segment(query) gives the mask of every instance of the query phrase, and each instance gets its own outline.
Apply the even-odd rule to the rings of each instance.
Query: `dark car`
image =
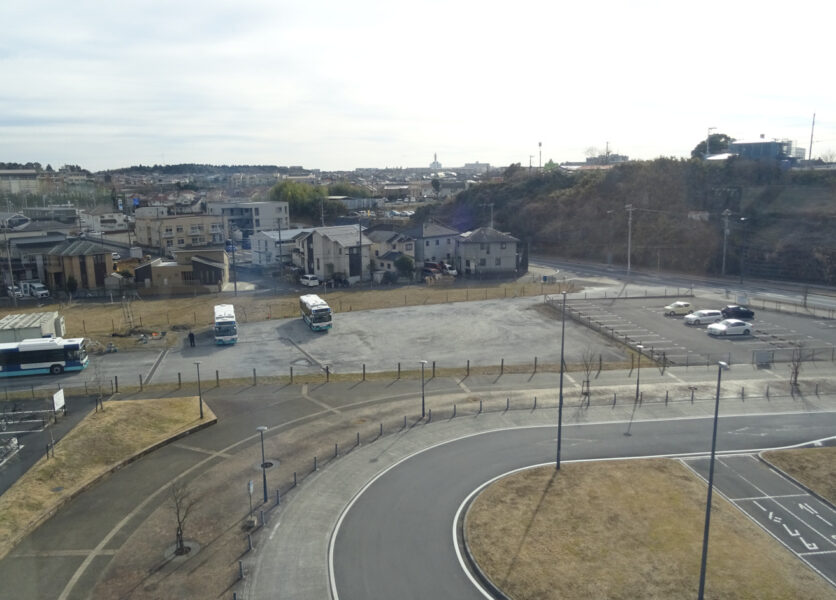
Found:
[[[754,313],[751,309],[741,306],[735,305],[731,305],[722,309],[722,314],[725,319],[750,319],[754,317]]]

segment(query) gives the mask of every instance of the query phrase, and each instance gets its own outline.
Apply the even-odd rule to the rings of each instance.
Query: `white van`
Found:
[[[317,276],[312,274],[305,274],[300,277],[300,282],[303,286],[314,287],[320,284],[319,280]]]

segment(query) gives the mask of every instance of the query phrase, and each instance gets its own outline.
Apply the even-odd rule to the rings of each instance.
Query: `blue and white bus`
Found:
[[[217,345],[234,344],[238,341],[238,331],[234,308],[232,304],[222,304],[214,306],[214,332],[215,342]]]
[[[318,296],[314,294],[300,296],[300,309],[301,315],[306,324],[314,331],[326,330],[332,328],[332,311],[328,304]]]
[[[80,371],[87,367],[89,361],[84,338],[34,338],[10,343],[0,343],[0,377],[7,377],[37,374],[60,374],[66,371]]]

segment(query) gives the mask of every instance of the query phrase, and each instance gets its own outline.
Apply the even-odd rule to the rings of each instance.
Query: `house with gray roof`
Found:
[[[456,266],[459,272],[466,276],[485,277],[497,277],[514,275],[518,272],[520,257],[520,242],[517,238],[489,227],[483,227],[472,231],[463,233],[458,239]]]
[[[53,246],[45,255],[46,286],[54,290],[64,290],[71,277],[75,281],[79,290],[91,290],[104,288],[106,276],[113,271],[113,261],[110,248],[106,248],[97,241],[72,238]]]
[[[321,280],[327,281],[333,278],[343,278],[352,283],[369,280],[371,276],[370,261],[370,253],[372,242],[363,232],[359,224],[316,228],[309,232],[297,235],[294,239],[293,262],[307,274],[314,274]]]
[[[403,233],[416,241],[415,252],[415,262],[421,264],[426,261],[454,263],[456,252],[456,243],[460,232],[436,223],[424,223],[416,227],[407,230]]]

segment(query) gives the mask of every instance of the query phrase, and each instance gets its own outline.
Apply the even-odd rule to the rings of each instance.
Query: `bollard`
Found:
[[[454,402],[453,412],[452,417],[455,418],[456,416],[457,410],[457,406]]]
[[[534,396],[534,405],[533,407],[535,411],[537,408],[537,398],[538,397]]]
[[[114,376],[114,379],[112,383],[114,383],[115,390],[115,394],[119,392],[118,381],[118,376]]]
[[[819,394],[819,385],[817,382],[815,385],[815,395],[818,396]]]
[[[693,387],[691,387],[691,392],[690,399],[692,405],[694,402],[694,396],[695,388]]]
[[[616,405],[616,392],[614,392],[613,395],[613,401],[612,406],[615,407]]]
[[[432,378],[435,378],[436,374],[435,372],[436,370],[436,361],[432,361]]]
[[[509,409],[510,411],[510,398],[508,397],[506,397],[506,413]]]
[[[252,538],[251,540],[251,536],[248,532],[247,536],[248,548],[247,550],[248,552],[252,550],[253,549]]]
[[[406,428],[407,424],[407,419],[406,415],[404,415],[403,426],[404,430]]]
[[[239,579],[243,580],[244,578],[244,574],[243,561],[239,559],[238,563],[239,567]]]
[[[366,367],[365,363],[363,363],[362,368],[362,381],[365,381],[366,379]]]
[[[538,360],[536,356],[534,358],[534,371],[535,375],[537,371],[537,364]]]
[[[290,383],[293,384],[293,368],[294,367],[290,366]]]
[[[318,470],[317,463],[317,458],[318,457],[314,456],[314,466],[313,470],[316,471]]]
[[[502,358],[501,361],[501,367],[500,374],[501,376],[504,372],[504,358]]]
[[[356,434],[356,446],[359,446],[360,444],[360,435],[359,430]]]
[[[263,510],[260,510],[260,518],[262,527],[266,525],[266,520],[265,515]]]
[[[382,421],[379,425],[379,437],[382,437],[383,435],[383,425]]]
[[[427,422],[431,422],[432,420],[432,414],[431,409],[428,409],[428,415]]]
[[[483,406],[483,402],[480,398],[479,407],[479,413],[482,413]]]
[[[276,493],[276,506],[280,505],[280,492],[277,488]]]
[[[745,386],[742,386],[741,389],[741,400],[744,401],[745,401]]]
[[[402,363],[398,362],[397,373],[397,379],[400,379],[401,377],[401,364]]]
[[[669,398],[669,393],[667,389],[666,391],[665,400],[665,404],[667,407]]]
[[[338,451],[338,443],[335,443],[334,446],[334,458],[337,458],[339,454]]]
[[[216,387],[219,387],[219,372],[217,369],[215,373],[216,377]]]
[[[330,376],[330,369],[329,365],[326,365],[325,369],[326,377],[326,383],[329,382]]]
[[[143,391],[143,379],[141,374],[139,374],[139,383],[140,391]]]
[[[253,368],[253,386],[255,386],[257,385],[257,381],[256,368]]]
[[[766,391],[766,398],[769,399],[769,384],[767,384]]]
[[[293,475],[293,487],[296,487],[297,485],[297,474],[294,470]]]
[[[182,383],[181,374],[182,373],[178,372],[178,389],[182,387]]]
[[[469,377],[470,367],[470,360],[468,358],[467,362],[466,375],[467,376]]]

